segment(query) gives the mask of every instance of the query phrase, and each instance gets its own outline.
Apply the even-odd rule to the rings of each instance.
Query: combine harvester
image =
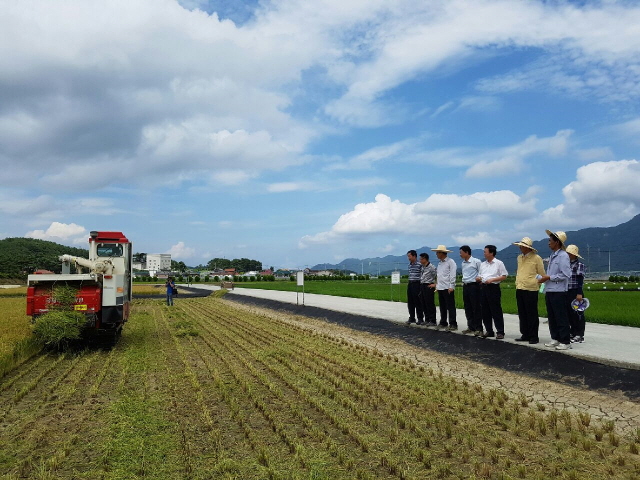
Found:
[[[33,274],[28,276],[27,303],[27,313],[35,321],[37,317],[48,312],[56,302],[53,295],[55,287],[60,286],[70,287],[77,290],[73,310],[85,313],[87,321],[85,331],[87,337],[112,346],[116,343],[122,331],[123,324],[128,320],[132,295],[132,243],[120,232],[105,232],[91,231],[89,241],[89,259],[64,254],[58,258],[62,263],[62,274]],[[71,263],[75,266],[77,273],[71,274]]]

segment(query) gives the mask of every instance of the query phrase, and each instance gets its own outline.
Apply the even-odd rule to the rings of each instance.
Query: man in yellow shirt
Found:
[[[542,259],[537,253],[537,250],[533,248],[533,241],[528,237],[524,237],[521,241],[513,244],[518,246],[521,252],[517,259],[516,288],[516,297],[518,312],[521,337],[516,339],[516,341],[527,341],[531,344],[536,344],[540,341],[538,333],[539,327],[538,300],[538,291],[540,286],[537,280],[538,276],[544,276],[545,272]]]

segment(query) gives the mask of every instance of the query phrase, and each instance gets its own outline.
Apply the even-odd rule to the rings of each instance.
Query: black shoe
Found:
[[[493,332],[485,332],[479,337],[484,338],[486,338],[495,337],[495,333]]]
[[[515,341],[520,342],[530,341],[529,340],[529,338],[523,337],[519,337],[521,338],[516,338]]]
[[[539,343],[539,339],[535,338],[537,339],[531,339],[527,342],[530,344],[537,344]]]
[[[426,323],[423,321],[419,321],[415,324],[418,325],[423,325]]]
[[[410,324],[415,323],[415,319],[409,318],[409,320],[405,323]]]

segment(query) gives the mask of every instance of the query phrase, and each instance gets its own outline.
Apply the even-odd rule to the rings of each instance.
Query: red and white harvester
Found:
[[[53,290],[58,285],[73,287],[77,292],[73,309],[85,314],[87,319],[86,330],[107,342],[115,344],[124,324],[128,320],[132,295],[132,243],[120,232],[91,231],[89,241],[89,259],[64,254],[58,258],[62,263],[62,274],[33,274],[28,276],[27,305],[27,314],[34,319],[47,312],[54,303]],[[71,264],[75,265],[76,273],[71,273]]]

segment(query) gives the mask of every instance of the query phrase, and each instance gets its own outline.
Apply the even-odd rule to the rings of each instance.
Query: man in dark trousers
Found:
[[[407,299],[409,314],[409,318],[406,324],[416,323],[421,326],[424,322],[423,319],[424,317],[419,297],[420,291],[421,265],[417,260],[417,253],[414,249],[407,252],[407,256],[409,261],[408,270],[408,274],[409,280],[407,288]]]
[[[436,289],[438,293],[440,316],[440,321],[437,329],[447,331],[454,331],[458,329],[456,317],[455,295],[456,277],[457,266],[454,260],[447,256],[452,251],[447,249],[445,245],[439,245],[436,249],[432,249],[436,254],[439,260],[436,277]]]
[[[545,298],[548,316],[550,334],[552,339],[550,343],[545,343],[545,346],[559,350],[566,350],[571,348],[570,339],[570,329],[567,308],[567,299],[568,285],[571,274],[570,259],[564,248],[567,237],[566,233],[561,231],[554,232],[546,230],[549,237],[549,247],[552,251],[547,268],[547,274],[538,279],[538,283],[545,283]]]
[[[480,286],[476,279],[477,279],[481,265],[481,261],[472,256],[471,248],[467,245],[463,245],[460,249],[460,256],[462,259],[461,268],[462,272],[463,298],[465,313],[467,320],[467,328],[461,332],[464,334],[472,334],[479,337],[483,333],[482,320]]]
[[[436,309],[434,300],[436,284],[436,269],[433,264],[429,262],[429,255],[426,253],[420,253],[420,262],[422,266],[421,271],[420,296],[421,304],[424,314],[425,323],[427,327],[436,327]]]
[[[477,281],[480,282],[482,305],[482,311],[483,321],[486,331],[482,334],[481,338],[494,337],[499,340],[504,339],[505,334],[504,329],[504,318],[501,303],[501,294],[500,283],[505,280],[508,274],[503,262],[495,257],[497,250],[496,245],[486,245],[484,251],[485,261],[481,263],[480,271]],[[494,334],[494,323],[496,331]]]
[[[174,302],[173,301],[173,296],[175,292],[176,287],[172,277],[168,277],[165,284],[166,290],[166,302],[168,306],[173,306]]]
[[[545,274],[543,262],[537,251],[533,246],[532,240],[528,237],[524,237],[520,242],[513,243],[518,246],[521,252],[517,259],[516,288],[516,298],[521,336],[515,341],[537,344],[539,341],[539,323],[538,304],[539,286],[537,279]]]
[[[570,245],[565,249],[570,258],[571,276],[569,281],[567,303],[568,301],[568,312],[570,328],[570,337],[571,343],[583,343],[586,323],[584,312],[573,308],[572,303],[575,299],[579,302],[583,300],[583,286],[586,269],[584,263],[579,260],[583,258],[579,254],[579,248],[575,245]]]

